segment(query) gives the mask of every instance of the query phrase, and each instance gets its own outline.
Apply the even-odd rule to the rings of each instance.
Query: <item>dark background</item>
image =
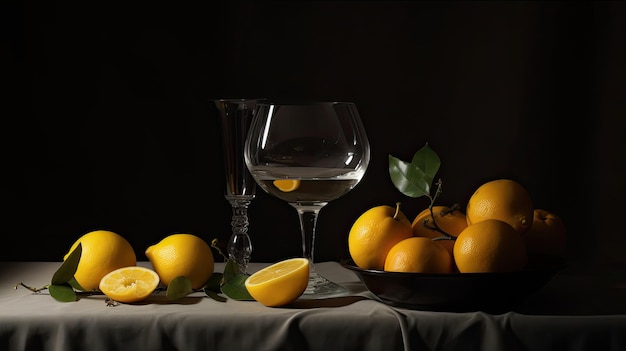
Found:
[[[529,190],[537,207],[553,211],[565,219],[569,232],[568,256],[571,260],[624,262],[626,246],[624,226],[626,78],[626,6],[624,2],[228,2],[214,1],[207,5],[101,5],[77,4],[29,6],[1,5],[3,85],[1,216],[2,245],[0,260],[60,261],[77,237],[94,229],[110,229],[128,238],[142,261],[145,249],[175,231],[193,233],[207,240],[229,238],[231,208],[223,197],[223,168],[217,116],[210,106],[211,98],[269,97],[352,101],[357,104],[372,146],[372,160],[365,178],[352,192],[328,205],[320,214],[315,261],[338,260],[348,257],[347,235],[354,220],[369,207],[400,201],[409,219],[428,205],[426,198],[412,199],[399,193],[388,178],[388,154],[407,160],[427,142],[440,155],[444,191],[438,203],[464,205],[475,188],[487,180],[505,177],[520,181]],[[249,210],[254,261],[273,261],[302,254],[296,210],[260,192]]]

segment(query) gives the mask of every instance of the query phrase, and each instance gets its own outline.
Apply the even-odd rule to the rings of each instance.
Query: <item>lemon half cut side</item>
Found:
[[[257,301],[268,307],[274,307],[286,305],[294,301],[303,294],[308,284],[310,264],[308,259],[304,258],[291,258],[275,263],[260,270],[254,273],[247,278],[245,282],[245,286],[252,297]]]
[[[148,268],[137,266],[130,266],[117,269],[109,273],[102,278],[99,285],[99,289],[107,296],[112,299],[119,302],[128,303],[138,302],[148,297],[157,287],[160,281],[158,274],[153,270]]]

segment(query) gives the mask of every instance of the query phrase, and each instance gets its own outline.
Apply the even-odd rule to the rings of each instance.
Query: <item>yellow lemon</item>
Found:
[[[386,271],[421,273],[451,273],[455,270],[451,254],[448,249],[429,238],[425,237],[412,237],[403,240],[393,246],[386,257],[384,269]]]
[[[508,272],[521,271],[528,262],[528,255],[523,237],[511,226],[505,222],[493,219],[487,219],[470,225],[458,235],[453,250],[455,262],[459,272],[464,273],[487,272]]]
[[[533,224],[530,230],[523,235],[527,248],[529,254],[534,254],[560,256],[564,254],[567,244],[567,230],[564,221],[557,215],[550,211],[542,209],[535,209]]]
[[[284,192],[290,192],[295,190],[299,188],[300,184],[300,180],[286,179],[283,179],[279,180],[275,180],[273,181],[273,185],[281,191]]]
[[[175,278],[181,276],[187,277],[191,283],[192,289],[198,289],[203,287],[213,273],[214,269],[214,259],[212,251],[209,245],[201,238],[192,234],[184,234],[172,234],[166,237],[159,242],[147,248],[145,254],[149,260],[153,268],[159,276],[162,283],[166,286]]]
[[[487,219],[495,219],[503,221],[512,226],[518,233],[523,234],[529,230],[533,223],[533,202],[529,193],[521,184],[513,180],[507,179],[499,179],[484,183],[473,193],[468,202],[466,210],[466,216],[468,225]]]
[[[370,269],[383,270],[388,252],[394,245],[403,240],[413,236],[413,231],[411,224],[407,218],[400,210],[399,203],[395,208],[387,205],[382,205],[371,208],[359,216],[352,226],[349,233],[348,240],[348,246],[349,252],[355,264],[362,269]]]
[[[460,232],[468,226],[467,222],[466,215],[460,211],[446,206],[432,206],[432,214],[434,214],[434,221],[430,208],[426,208],[417,215],[412,223],[413,232],[415,236],[431,238],[440,238],[444,235],[435,228],[435,222],[437,227],[456,239]],[[444,239],[435,241],[446,248],[452,256],[455,239]]]
[[[427,208],[420,212],[415,218],[412,224],[414,235],[430,238],[434,238],[441,237],[443,234],[436,229],[435,225],[442,230],[451,236],[456,237],[461,231],[467,227],[467,220],[465,214],[458,210],[454,210],[447,206],[432,206],[432,213],[435,216],[434,221],[431,213],[431,209]]]
[[[246,279],[245,286],[252,297],[257,301],[268,307],[276,307],[286,305],[294,301],[303,294],[308,284],[310,264],[308,259],[304,258],[292,258],[275,263],[254,273]]]
[[[148,268],[137,266],[121,267],[113,271],[104,276],[100,281],[99,288],[105,295],[114,300],[125,303],[130,303],[142,301],[150,295],[158,286],[160,279],[157,273],[153,270]]]
[[[85,234],[75,241],[68,252],[64,257],[64,261],[68,258],[71,253],[80,243],[82,248],[82,253],[74,277],[81,287],[88,291],[98,289],[100,281],[105,275],[114,270],[123,267],[136,265],[136,256],[134,250],[131,245],[125,238],[114,232],[103,230],[97,230]]]

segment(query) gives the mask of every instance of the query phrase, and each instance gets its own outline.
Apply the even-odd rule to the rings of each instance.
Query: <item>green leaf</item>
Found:
[[[234,260],[228,259],[224,269],[223,278],[223,282],[225,282],[239,275],[239,268],[237,264]]]
[[[431,186],[434,178],[440,167],[440,160],[437,154],[427,144],[416,152],[413,157],[412,162],[408,163],[389,154],[389,173],[393,184],[400,192],[409,197],[418,198],[422,196],[426,196],[430,197]]]
[[[211,276],[203,288],[204,291],[211,291],[217,293],[221,292],[220,288],[221,282],[222,284],[223,274],[221,273],[216,272],[211,275]]]
[[[75,291],[69,284],[65,283],[66,284],[53,284],[48,287],[49,292],[52,297],[56,300],[62,302],[73,302],[77,300],[77,296]]]
[[[224,297],[217,294],[219,293],[217,293],[209,290],[205,290],[206,295],[214,300],[215,300],[219,302],[226,302],[227,300],[228,299]]]
[[[223,293],[230,298],[236,300],[254,300],[250,294],[245,286],[245,282],[249,275],[239,274],[227,280],[222,284],[221,289],[222,293]]]
[[[68,283],[76,290],[83,291],[88,291],[82,287],[75,279],[73,276]]]
[[[427,184],[431,185],[436,175],[439,170],[441,163],[439,156],[428,146],[427,142],[423,147],[414,154],[411,164],[415,165],[418,168],[423,171],[424,175],[424,180]]]
[[[171,280],[167,288],[166,297],[170,300],[176,300],[184,297],[188,295],[193,292],[192,286],[190,281],[187,277],[183,276],[179,276]]]
[[[223,274],[215,272],[211,276],[203,288],[203,290],[207,296],[219,302],[226,302],[227,300],[225,297],[218,295],[221,291],[220,287],[223,280]]]
[[[72,251],[68,257],[54,274],[51,281],[51,285],[61,285],[67,283],[72,280],[77,269],[80,258],[82,254],[82,245],[83,244],[79,243],[76,248]]]
[[[240,300],[254,300],[249,293],[245,286],[245,281],[249,275],[240,273],[238,266],[234,260],[229,259],[225,266],[220,286],[220,291],[231,299]]]
[[[394,186],[402,193],[407,196],[415,198],[423,196],[428,196],[430,191],[430,184],[425,181],[425,174],[420,169],[413,165],[405,162],[399,159],[389,155],[389,173]]]

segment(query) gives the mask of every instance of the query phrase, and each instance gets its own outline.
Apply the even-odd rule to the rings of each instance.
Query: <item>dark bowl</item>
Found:
[[[551,280],[555,274],[566,266],[565,260],[557,257],[531,257],[529,264],[524,271],[504,273],[466,273],[436,274],[391,272],[376,270],[365,270],[358,268],[352,261],[341,264],[346,268],[354,271],[367,288],[382,302],[391,306],[421,310],[458,312],[479,311],[494,313],[503,313],[514,309],[522,303],[526,297],[538,290]]]

